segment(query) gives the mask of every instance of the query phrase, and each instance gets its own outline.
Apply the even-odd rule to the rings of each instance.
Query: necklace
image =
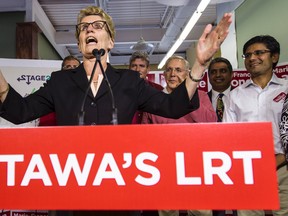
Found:
[[[98,78],[97,76],[97,80],[93,80],[93,84],[95,88],[96,89],[97,89],[98,83]]]
[[[95,80],[92,80],[93,84],[96,85],[97,85],[99,77],[98,73],[95,77]]]

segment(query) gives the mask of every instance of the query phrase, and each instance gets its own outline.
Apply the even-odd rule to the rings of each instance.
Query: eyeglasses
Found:
[[[111,38],[112,38],[112,35],[108,25],[107,24],[107,22],[102,20],[97,20],[99,21],[95,21],[91,23],[89,23],[85,22],[77,24],[76,26],[76,30],[80,33],[82,31],[87,31],[87,30],[90,24],[94,29],[98,30],[102,30],[105,26],[106,24],[107,28],[107,30]]]
[[[174,71],[177,73],[179,73],[187,71],[186,69],[182,69],[178,67],[176,68],[169,67],[165,69],[166,74],[167,73],[170,73]]]
[[[246,53],[242,55],[242,58],[245,59],[251,58],[252,54],[258,57],[263,55],[263,54],[271,52],[270,50],[256,50],[253,52]]]

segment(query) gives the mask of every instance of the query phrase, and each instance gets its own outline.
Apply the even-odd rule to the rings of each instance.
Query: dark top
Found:
[[[134,115],[132,122],[132,124],[140,124],[142,123],[143,111],[136,111],[136,113]],[[148,84],[154,88],[155,88],[162,91],[164,88],[160,85],[151,81],[150,81],[146,79],[145,80]]]
[[[0,106],[0,116],[15,124],[18,124],[33,120],[52,112],[56,112],[57,125],[78,125],[78,117],[81,106],[88,84],[88,80],[82,63],[79,67],[65,72],[61,71],[53,72],[50,79],[39,90],[24,98],[11,87],[5,100]],[[171,94],[166,94],[152,87],[134,71],[123,69],[115,69],[108,63],[106,74],[111,85],[115,100],[115,104],[118,111],[118,124],[130,124],[134,114],[137,110],[143,111],[162,116],[172,118],[178,118],[198,108],[199,106],[198,91],[189,102],[188,94],[184,82]],[[86,125],[95,124],[100,125],[107,124],[111,124],[112,116],[112,105],[108,87],[104,79],[103,80],[95,98],[90,88],[85,104],[85,117],[84,121]]]

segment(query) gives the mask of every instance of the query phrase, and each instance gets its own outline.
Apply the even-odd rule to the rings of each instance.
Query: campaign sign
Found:
[[[6,128],[0,130],[0,192],[1,198],[0,209],[82,209],[93,210],[102,209],[106,210],[137,209],[277,209],[279,205],[277,191],[276,166],[274,153],[271,122],[261,123],[213,123],[191,124],[147,125],[93,126],[48,127],[28,128]]]

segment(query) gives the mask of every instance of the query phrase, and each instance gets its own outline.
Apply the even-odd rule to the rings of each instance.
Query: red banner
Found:
[[[196,124],[145,125],[99,126],[24,128],[0,129],[0,181],[1,209],[120,209],[276,209],[279,205],[271,123],[240,123],[234,124],[222,123]]]

